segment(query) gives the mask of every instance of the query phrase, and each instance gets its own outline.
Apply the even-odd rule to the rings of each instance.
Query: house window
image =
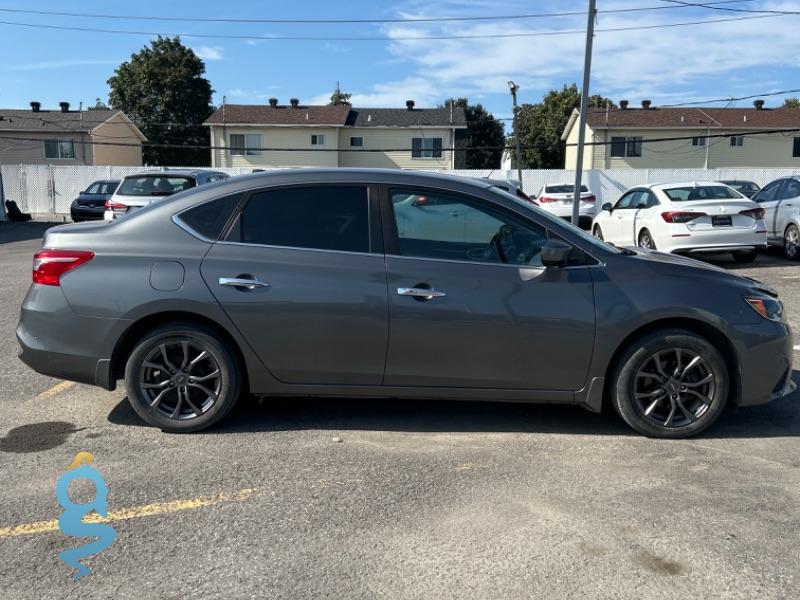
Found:
[[[325,135],[323,134],[313,134],[315,135],[311,135],[311,145],[314,146],[321,146],[325,145]]]
[[[262,134],[231,134],[229,144],[232,156],[243,156],[262,155]]]
[[[628,158],[642,157],[642,137],[619,137],[612,137],[611,142],[611,157]]]
[[[442,138],[412,138],[412,158],[442,158]]]
[[[800,137],[795,137],[793,140],[793,151],[792,156],[795,158],[800,158]]]
[[[743,147],[744,143],[744,136],[738,135],[740,136],[732,136],[730,139],[730,146],[733,147]]]
[[[44,154],[46,159],[75,159],[74,144],[72,140],[44,140]]]
[[[695,147],[705,147],[707,142],[707,138],[705,137],[693,137],[692,140],[692,146]]]
[[[353,147],[363,147],[364,143],[363,137],[350,137],[350,146]]]

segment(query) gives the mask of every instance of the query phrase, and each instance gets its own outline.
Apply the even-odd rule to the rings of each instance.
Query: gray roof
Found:
[[[0,109],[0,130],[25,131],[59,132],[63,133],[88,132],[120,112],[115,110],[95,110],[62,112],[58,110],[49,111],[44,109],[34,113],[31,109]]]
[[[357,108],[353,107],[347,120],[347,126],[363,127],[466,127],[466,117],[463,107],[453,107],[451,120],[451,107],[439,108],[415,108],[410,110],[406,108]]]

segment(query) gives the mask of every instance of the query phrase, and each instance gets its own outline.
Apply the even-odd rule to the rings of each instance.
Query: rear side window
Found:
[[[366,187],[356,186],[310,186],[261,191],[252,194],[241,213],[236,227],[231,232],[227,240],[245,243],[300,248],[369,253],[368,195]]]
[[[213,240],[218,240],[223,228],[230,218],[244,194],[235,194],[204,203],[181,213],[177,218],[187,227],[202,237]]]

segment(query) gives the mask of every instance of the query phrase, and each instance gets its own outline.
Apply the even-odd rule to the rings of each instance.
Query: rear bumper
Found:
[[[667,238],[664,247],[668,247],[671,252],[726,252],[739,250],[743,251],[761,249],[767,249],[767,237],[765,232],[757,233],[755,228],[751,229],[722,229],[699,231],[689,231],[686,226],[672,226],[681,230],[673,231],[671,236]]]
[[[796,387],[792,379],[793,373],[793,334],[788,324],[782,323],[765,322],[758,325],[746,326],[739,326],[734,338],[740,363],[741,387],[738,403],[741,406],[760,405],[781,398],[793,392]]]

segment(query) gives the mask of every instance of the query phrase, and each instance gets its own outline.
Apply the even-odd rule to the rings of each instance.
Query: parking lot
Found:
[[[597,416],[574,407],[406,401],[287,399],[242,402],[221,426],[197,435],[170,435],[144,425],[128,406],[122,385],[114,392],[55,380],[33,373],[18,360],[14,329],[44,224],[0,225],[0,258],[2,262],[0,329],[0,577],[3,598],[296,598],[329,597],[405,598],[640,597],[796,598],[800,592],[800,393],[766,406],[728,411],[714,427],[697,439],[680,441],[649,440],[634,433],[612,413]],[[57,553],[87,541],[64,537],[54,522],[62,511],[54,496],[55,482],[81,450],[90,451],[109,488],[109,507],[118,538],[110,548],[86,561],[94,573],[75,583]],[[780,292],[793,328],[800,331],[800,266],[771,251],[745,267],[725,257],[718,264],[771,284]]]

